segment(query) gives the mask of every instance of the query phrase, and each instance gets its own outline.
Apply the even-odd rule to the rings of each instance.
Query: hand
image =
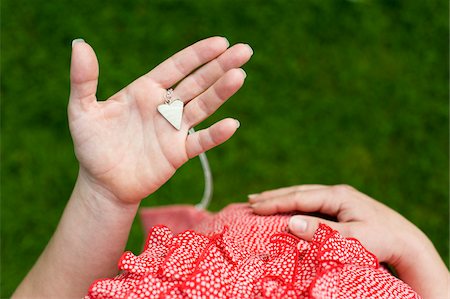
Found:
[[[382,261],[394,264],[402,254],[407,244],[403,243],[406,234],[421,234],[417,228],[395,211],[356,190],[349,186],[341,185],[332,187],[320,185],[301,185],[264,192],[249,199],[256,214],[267,215],[282,212],[288,212],[295,211],[309,213],[317,212],[337,218],[337,222],[317,217],[304,215],[292,217],[289,223],[289,228],[292,233],[306,240],[311,240],[320,223],[324,223],[339,232],[344,236],[357,238],[369,250],[375,254]]]
[[[292,187],[282,188],[248,196],[254,212],[261,215],[268,215],[283,212],[320,213],[326,216],[335,217],[337,221],[332,221],[310,215],[297,215],[290,218],[289,228],[292,233],[305,240],[311,240],[319,224],[323,223],[340,232],[343,236],[356,238],[370,251],[376,255],[380,262],[387,262],[397,270],[399,277],[409,284],[425,298],[443,298],[447,292],[449,284],[449,272],[429,239],[414,225],[398,213],[388,207],[347,185],[330,186],[318,185],[302,185]]]
[[[240,67],[251,58],[252,50],[248,45],[238,44],[230,48],[227,39],[220,37],[213,37],[198,42],[174,55],[105,101],[97,101],[96,97],[99,69],[97,59],[93,50],[88,44],[82,41],[74,43],[72,52],[71,77],[71,90],[68,111],[70,129],[74,143],[76,156],[80,163],[80,176],[92,186],[121,203],[139,203],[143,198],[156,190],[170,178],[179,167],[189,159],[224,142],[231,137],[239,126],[239,122],[233,119],[225,119],[203,130],[188,136],[188,130],[208,117],[242,86],[246,75]],[[157,105],[163,104],[167,89],[176,84],[173,99],[181,99],[185,105],[180,132],[157,112]]]

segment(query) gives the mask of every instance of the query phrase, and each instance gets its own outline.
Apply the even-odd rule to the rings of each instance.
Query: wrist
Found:
[[[136,211],[139,206],[139,202],[137,203],[132,203],[124,202],[106,187],[104,186],[93,178],[81,167],[80,168],[74,189],[74,193],[77,193],[77,197],[89,208],[94,211],[100,211],[100,212],[111,209],[117,210],[132,211]]]
[[[425,247],[429,246],[429,241],[422,231],[421,231],[417,227],[410,225],[404,226],[400,233],[396,235],[395,239],[397,243],[396,249],[388,263],[397,269],[409,268],[410,266],[415,264],[417,259],[423,258],[423,252],[426,251]]]
[[[423,232],[414,226],[414,230],[409,234],[404,235],[403,244],[404,242],[403,251],[399,253],[395,262],[391,264],[396,270],[400,279],[404,281],[409,285],[424,298],[444,298],[447,294],[450,276],[446,266],[432,243]]]
[[[61,297],[81,298],[94,280],[106,277],[114,277],[117,273],[117,261],[123,253],[133,221],[137,211],[139,204],[126,204],[120,201],[109,190],[94,182],[80,169],[75,187],[54,234],[41,256],[15,293],[15,297],[31,298],[29,297],[49,298],[53,296]],[[51,279],[42,284],[43,278],[50,273],[53,275]]]

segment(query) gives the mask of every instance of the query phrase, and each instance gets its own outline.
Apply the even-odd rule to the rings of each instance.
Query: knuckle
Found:
[[[226,71],[230,68],[227,65],[227,61],[221,59],[221,56],[213,61],[213,63],[217,65],[217,69],[219,74],[222,75],[227,72]]]
[[[205,151],[208,150],[216,145],[220,144],[221,142],[221,137],[220,139],[221,134],[222,133],[216,129],[219,129],[220,131],[220,128],[215,127],[216,131],[216,132],[211,131],[213,130],[208,130],[205,132],[205,136],[204,147]]]
[[[184,121],[184,122],[188,124],[190,127],[194,125],[196,123],[195,118],[192,113],[185,113],[184,117],[183,115]]]
[[[204,98],[199,98],[197,102],[198,107],[198,111],[200,112],[205,116],[207,116],[211,114],[212,112],[209,106]]]
[[[356,238],[358,235],[356,231],[354,226],[350,225],[348,225],[347,227],[346,225],[345,231],[344,233],[345,237],[351,237]]]
[[[348,196],[350,192],[354,191],[354,188],[348,185],[344,184],[339,184],[341,185],[336,185],[331,187],[331,191],[332,191],[334,196]]]
[[[297,185],[293,187],[294,192],[301,192],[303,189],[302,185]]]
[[[292,198],[293,200],[297,200],[297,201],[301,199],[302,191],[300,190],[295,190],[295,191],[291,193]]]
[[[209,78],[203,73],[199,72],[193,76],[193,79],[195,83],[198,87],[200,90],[205,89],[209,87],[210,83]]]
[[[179,73],[184,76],[189,72],[189,68],[188,65],[185,60],[177,59],[173,59],[173,63],[175,67],[176,71],[177,69]]]
[[[301,192],[295,191],[288,195],[288,199],[290,203],[291,209],[300,210],[301,208]]]
[[[355,190],[354,187],[351,186],[347,184],[339,184],[341,185],[337,185],[344,189],[349,190],[347,191],[351,191]]]
[[[275,201],[271,201],[271,205],[272,203],[274,207],[277,212],[279,212],[283,210],[283,204],[281,202],[274,200]]]
[[[344,237],[349,238],[357,238],[358,240],[359,235],[358,230],[352,225],[345,225],[340,230],[340,232]]]
[[[224,91],[227,92],[229,88],[228,83],[225,79],[225,83],[222,79],[220,83],[221,84],[216,84],[212,87],[216,101],[220,102],[224,102],[227,98],[226,93],[224,95]]]

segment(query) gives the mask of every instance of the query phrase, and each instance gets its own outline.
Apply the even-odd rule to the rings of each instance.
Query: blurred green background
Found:
[[[67,124],[66,109],[69,90],[69,64],[72,39],[82,37],[95,48],[100,62],[100,83],[98,98],[105,99],[180,49],[202,38],[214,35],[226,36],[231,43],[244,42],[252,45],[255,55],[245,67],[248,76],[243,89],[200,128],[229,115],[239,119],[242,125],[233,139],[208,153],[215,180],[215,191],[211,210],[218,210],[230,202],[245,201],[247,194],[284,186],[309,183],[337,184],[347,183],[391,206],[418,225],[433,241],[444,260],[448,263],[449,224],[448,37],[448,1],[346,1],[342,0],[228,1],[41,1],[3,0],[2,4],[1,33],[2,98],[1,121],[2,130],[1,185],[1,297],[8,297],[31,267],[50,238],[73,187],[77,172],[77,165]],[[194,159],[181,168],[167,184],[142,204],[147,206],[177,203],[197,203],[202,195],[203,179],[199,161]],[[139,221],[135,221],[127,249],[139,253],[143,238]]]

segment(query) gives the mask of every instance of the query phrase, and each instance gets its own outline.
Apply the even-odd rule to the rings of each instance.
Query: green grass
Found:
[[[5,0],[2,4],[1,64],[2,76],[1,243],[1,297],[8,297],[32,265],[50,238],[73,187],[77,168],[67,124],[66,109],[69,87],[68,79],[71,39],[82,37],[95,48],[100,62],[100,79],[99,98],[105,99],[179,49],[207,36],[224,35],[233,43],[246,41],[256,52],[245,69],[249,76],[242,90],[200,128],[228,115],[241,120],[241,128],[232,140],[208,153],[215,178],[215,191],[212,209],[217,210],[231,202],[246,200],[246,194],[283,186],[308,183],[349,184],[395,208],[421,228],[432,240],[447,263],[449,246],[448,67],[448,4],[444,1],[358,1],[329,0],[287,1],[182,1],[166,0],[148,1],[39,1]],[[176,203],[196,203],[201,197],[203,182],[200,164],[195,159],[183,167],[164,187],[144,201],[143,206]],[[143,237],[137,220],[127,248],[139,253]]]

